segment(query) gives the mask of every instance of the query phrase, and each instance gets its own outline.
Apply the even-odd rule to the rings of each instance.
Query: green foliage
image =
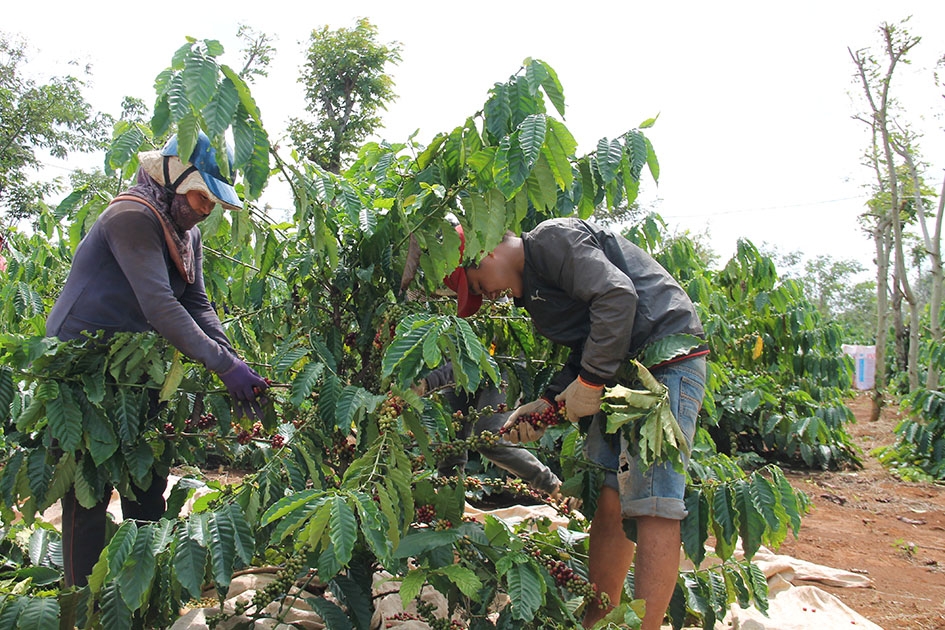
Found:
[[[911,411],[910,415],[901,421],[896,428],[897,439],[895,444],[881,449],[877,454],[881,462],[893,468],[898,474],[911,480],[945,480],[945,393],[922,388],[910,395],[904,403]]]
[[[691,482],[687,486],[685,502],[688,514],[682,523],[681,532],[684,552],[696,569],[681,574],[669,613],[675,627],[681,627],[688,613],[694,613],[701,619],[703,628],[714,628],[717,620],[723,619],[730,605],[737,603],[743,607],[751,603],[764,612],[767,608],[767,580],[759,568],[750,561],[762,544],[777,549],[790,531],[797,536],[802,518],[810,509],[809,499],[801,492],[793,489],[778,467],[773,466],[747,473],[725,455],[694,457],[690,467]],[[719,562],[705,564],[708,536],[714,537],[714,551]],[[744,555],[737,560],[735,554],[739,542]],[[708,439],[703,433],[697,441]]]
[[[217,42],[188,40],[156,82],[157,101],[149,123],[131,116],[115,125],[108,170],[129,178],[137,169],[136,152],[176,128],[184,148],[200,127],[218,142],[230,127],[247,198],[265,187],[271,153],[292,187],[295,205],[291,222],[276,224],[256,214],[215,212],[202,224],[205,284],[234,347],[274,382],[262,423],[231,417],[228,401],[209,375],[150,333],[60,343],[42,337],[42,313],[50,306],[74,248],[108,198],[92,182],[43,218],[34,242],[15,234],[1,315],[6,333],[0,339],[0,408],[6,453],[0,484],[5,523],[19,510],[28,522],[72,487],[85,506],[101,499],[108,484],[125,493],[178,462],[201,463],[209,454],[252,465],[241,484],[217,485],[181,516],[193,488],[184,482],[172,492],[165,518],[155,524],[122,523],[96,564],[86,598],[59,598],[60,612],[85,627],[167,627],[185,602],[212,584],[223,597],[236,570],[249,565],[278,565],[279,588],[247,611],[258,621],[269,617],[264,605],[285,599],[290,583],[318,581],[343,606],[312,596],[308,602],[336,627],[366,627],[371,617],[371,575],[382,567],[398,579],[406,602],[428,584],[448,597],[449,607],[483,619],[500,593],[513,601],[498,614],[504,628],[572,628],[596,595],[586,582],[587,522],[579,518],[552,532],[544,522],[512,528],[492,517],[480,524],[463,521],[465,502],[486,492],[481,478],[442,478],[432,472],[436,449],[453,446],[459,420],[432,394],[422,398],[409,388],[424,371],[449,359],[459,389],[473,390],[508,373],[510,402],[542,393],[565,352],[542,339],[513,303],[491,303],[469,321],[454,316],[454,303],[435,294],[443,278],[461,262],[476,261],[509,231],[528,229],[547,217],[592,214],[634,204],[644,169],[656,180],[660,165],[645,132],[656,120],[597,143],[591,155],[575,156],[577,143],[564,124],[564,90],[551,66],[529,58],[515,75],[493,85],[482,108],[427,145],[366,143],[344,172],[272,154],[248,85],[218,59],[223,52]],[[780,282],[773,265],[746,242],[722,272],[708,271],[688,239],[666,240],[659,218],[650,216],[627,231],[684,285],[700,308],[712,353],[703,423],[739,437],[729,444],[732,457],[718,453],[702,432],[693,451],[683,540],[698,569],[681,577],[671,616],[697,615],[708,628],[732,603],[765,605],[764,581],[749,559],[761,543],[776,546],[798,528],[807,504],[773,465],[748,474],[735,463],[736,450],[757,447],[767,457],[836,464],[850,457],[840,397],[850,385],[850,364],[842,359],[836,330],[820,320],[795,283]],[[582,497],[588,514],[595,508],[604,472],[583,459],[581,433],[570,425],[547,430],[537,450],[562,472],[567,493]],[[52,604],[25,596],[5,600],[0,616],[44,619]],[[694,339],[673,338],[646,350],[654,362],[693,348]],[[628,595],[612,616],[633,626],[640,610]],[[700,567],[708,537],[714,536],[721,566]],[[659,389],[644,383],[644,411],[663,408]],[[668,417],[654,415],[673,438],[659,447],[664,456],[680,447]],[[464,225],[467,242],[462,261],[452,218]],[[736,562],[731,555],[740,537],[749,558]],[[25,583],[17,595],[41,595],[37,587]],[[561,581],[562,566],[578,579]]]
[[[0,627],[44,628],[57,626],[60,612],[60,604],[52,589],[59,580],[61,572],[60,536],[51,526],[42,524],[29,527],[20,522],[0,531],[0,557],[4,558],[0,571]],[[35,597],[29,596],[30,591],[41,591],[43,596]]]
[[[622,432],[621,444],[633,445],[639,459],[640,466],[645,469],[664,462],[670,462],[680,473],[684,472],[683,462],[690,455],[685,436],[670,408],[668,391],[639,361],[633,361],[628,368],[634,372],[633,376],[623,375],[622,380],[639,386],[635,388],[625,387],[619,384],[605,389],[601,407],[607,416],[606,433]],[[684,344],[691,349],[701,343],[697,338]]]
[[[41,228],[30,235],[12,231],[4,235],[3,255],[7,262],[7,267],[0,285],[0,317],[4,323],[3,330],[7,332],[28,335],[44,335],[46,314],[65,279],[71,259],[71,251],[61,243],[54,242],[51,237],[60,235],[55,218],[46,209],[38,214],[37,225]]]
[[[0,472],[4,506],[0,509],[5,519],[12,520],[15,507],[27,522],[63,496],[74,485],[78,502],[89,509],[103,498],[106,487],[114,487],[129,497],[133,486],[149,487],[153,470],[166,471],[176,461],[198,462],[204,447],[198,435],[185,431],[202,412],[206,381],[195,374],[179,383],[183,388],[179,394],[200,393],[200,402],[185,395],[174,395],[172,405],[160,405],[157,399],[171,364],[180,360],[177,352],[155,333],[118,333],[107,340],[98,335],[64,343],[49,337],[0,336],[0,402],[5,403],[0,409],[6,439],[13,446],[9,462]],[[224,434],[229,427],[229,411],[225,410]],[[208,403],[220,394],[205,395]]]
[[[834,259],[828,256],[818,256],[804,262],[803,268],[795,269],[800,252],[777,258],[782,278],[794,277],[801,284],[804,293],[816,307],[823,319],[838,323],[845,344],[869,344],[875,343],[876,327],[876,281],[859,278],[865,270],[859,262],[851,259]]]
[[[173,56],[171,66],[159,74],[155,83],[157,96],[149,126],[138,124],[119,124],[105,163],[110,172],[122,167],[133,173],[137,167],[136,153],[144,148],[149,138],[162,138],[177,133],[181,158],[189,156],[196,144],[198,132],[202,130],[209,136],[216,152],[221,173],[233,179],[226,157],[224,132],[231,129],[234,143],[234,168],[244,176],[242,191],[246,199],[255,199],[260,195],[269,177],[269,138],[262,126],[260,111],[251,94],[248,84],[231,67],[217,63],[217,58],[225,51],[217,40],[196,40],[190,37],[187,43],[178,49]]]
[[[392,77],[386,72],[387,66],[400,62],[400,45],[396,43],[382,44],[377,41],[377,29],[367,18],[361,18],[355,27],[332,30],[325,26],[312,32],[306,58],[299,80],[305,86],[306,110],[316,118],[314,123],[301,119],[293,119],[288,128],[293,142],[303,157],[330,172],[340,172],[343,157],[356,152],[360,144],[381,125],[380,111],[395,97]]]
[[[773,261],[746,241],[740,241],[736,255],[716,276],[693,276],[685,287],[697,302],[710,346],[710,393],[706,402],[713,438],[721,451],[731,455],[741,451],[758,453],[770,459],[822,467],[858,464],[858,458],[843,425],[852,420],[852,412],[842,403],[852,388],[852,361],[842,353],[840,328],[834,323],[825,321],[794,280],[779,280]]]
[[[463,319],[454,316],[426,318],[418,315],[403,319],[398,325],[394,342],[387,348],[382,363],[382,377],[389,378],[397,373],[396,384],[403,389],[417,381],[428,371],[448,361],[454,365],[454,377],[456,385],[467,391],[475,391],[480,388],[482,375],[488,376],[497,384],[499,377],[496,363],[468,323]]]
[[[40,168],[41,151],[62,159],[74,152],[88,152],[102,148],[111,119],[93,111],[83,95],[84,83],[74,76],[52,77],[48,83],[41,85],[23,75],[23,66],[28,62],[23,44],[0,32],[0,142],[0,205],[11,218],[31,217],[41,210],[43,196],[58,190],[58,183],[32,181],[31,171]]]

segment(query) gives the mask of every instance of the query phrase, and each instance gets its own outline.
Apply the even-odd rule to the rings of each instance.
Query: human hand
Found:
[[[512,412],[503,426],[501,431],[511,443],[532,442],[538,440],[543,434],[549,423],[536,426],[527,420],[528,415],[545,415],[556,409],[554,404],[544,398],[540,398],[534,401],[521,405]]]
[[[583,504],[582,498],[562,494],[560,483],[550,494],[551,499],[563,507],[569,512],[580,510]]]
[[[238,415],[244,415],[258,420],[262,419],[262,410],[258,398],[263,395],[269,386],[267,381],[241,360],[237,360],[234,366],[225,372],[219,374],[232,400]],[[261,402],[265,402],[264,396]]]
[[[427,391],[428,386],[426,379],[421,379],[416,383],[409,388],[420,397],[423,397]]]
[[[573,423],[586,416],[592,416],[600,411],[604,385],[597,385],[587,382],[579,376],[570,383],[566,389],[556,396],[555,400],[564,403],[566,415],[569,421]]]

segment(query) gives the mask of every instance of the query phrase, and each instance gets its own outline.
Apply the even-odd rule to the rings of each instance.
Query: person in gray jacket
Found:
[[[140,166],[135,185],[111,201],[79,244],[66,282],[47,319],[46,334],[64,340],[78,339],[86,332],[105,331],[106,336],[118,332],[156,331],[187,356],[216,373],[224,383],[238,413],[259,416],[261,411],[257,398],[267,390],[267,382],[238,357],[206,295],[203,278],[201,232],[195,226],[209,215],[217,204],[232,210],[242,209],[242,202],[216,162],[216,150],[202,131],[187,163],[179,158],[177,136],[172,137],[162,150],[139,153]],[[104,499],[90,510],[79,504],[73,490],[63,497],[63,556],[66,585],[84,585],[103,547],[109,490]],[[168,471],[155,470],[150,488],[133,488],[136,500],[122,497],[122,517],[157,521],[166,509],[163,495]]]
[[[506,422],[511,442],[538,440],[543,430],[516,421],[520,415],[543,412],[556,401],[563,402],[569,421],[592,417],[586,436],[586,454],[607,470],[589,533],[589,579],[609,598],[611,607],[620,601],[627,572],[634,563],[635,597],[647,601],[643,630],[660,628],[678,577],[681,520],[687,515],[684,502],[685,476],[675,471],[669,462],[643,470],[626,445],[603,432],[606,420],[600,410],[604,386],[615,384],[619,367],[652,343],[670,335],[683,334],[704,338],[704,332],[692,301],[671,275],[644,251],[617,233],[573,217],[547,220],[519,237],[509,233],[492,252],[468,255],[468,264],[455,270],[446,283],[457,293],[459,316],[469,316],[477,311],[484,297],[492,301],[509,292],[517,305],[528,310],[536,330],[552,341],[570,348],[570,357],[540,398],[517,407]],[[645,367],[668,388],[671,409],[691,445],[704,392],[707,346],[703,344],[665,364]],[[585,611],[584,627],[591,627],[608,611],[591,606]],[[636,545],[626,537],[623,519],[635,520],[637,536]]]
[[[456,438],[465,439],[473,433],[477,435],[487,431],[498,435],[510,416],[511,410],[499,411],[506,403],[506,394],[489,381],[472,393],[465,392],[454,388],[453,367],[452,362],[445,362],[421,379],[419,393],[439,392],[452,411],[466,413],[471,407],[477,410],[491,408],[496,412],[479,417],[475,423],[464,424]],[[548,466],[528,450],[501,442],[495,446],[481,447],[477,451],[496,465],[526,482],[529,486],[559,499],[560,480]],[[438,471],[441,476],[451,476],[462,470],[468,461],[468,453],[464,451],[438,463]]]

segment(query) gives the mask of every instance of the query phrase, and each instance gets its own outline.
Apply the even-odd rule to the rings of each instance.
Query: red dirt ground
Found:
[[[847,429],[853,440],[862,451],[863,470],[842,472],[785,471],[792,484],[805,492],[812,500],[813,510],[803,518],[798,540],[790,536],[776,552],[815,563],[865,574],[873,580],[873,589],[823,587],[866,618],[888,630],[909,629],[945,629],[945,485],[902,482],[881,465],[870,452],[875,448],[891,444],[895,441],[894,429],[899,419],[896,409],[887,408],[878,421],[869,422],[870,401],[866,394],[848,402],[858,421]]]

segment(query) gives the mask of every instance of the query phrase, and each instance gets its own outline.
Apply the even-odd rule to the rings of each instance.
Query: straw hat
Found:
[[[166,185],[164,178],[163,162],[166,157],[168,160],[168,171],[171,182],[176,181],[186,168],[177,156],[164,156],[160,150],[139,153],[139,162],[146,173],[162,185]],[[201,192],[214,202],[221,205],[230,210],[241,210],[242,206],[226,202],[212,192],[199,171],[194,170],[179,184],[176,190],[177,194],[184,194],[189,191],[194,190]]]

